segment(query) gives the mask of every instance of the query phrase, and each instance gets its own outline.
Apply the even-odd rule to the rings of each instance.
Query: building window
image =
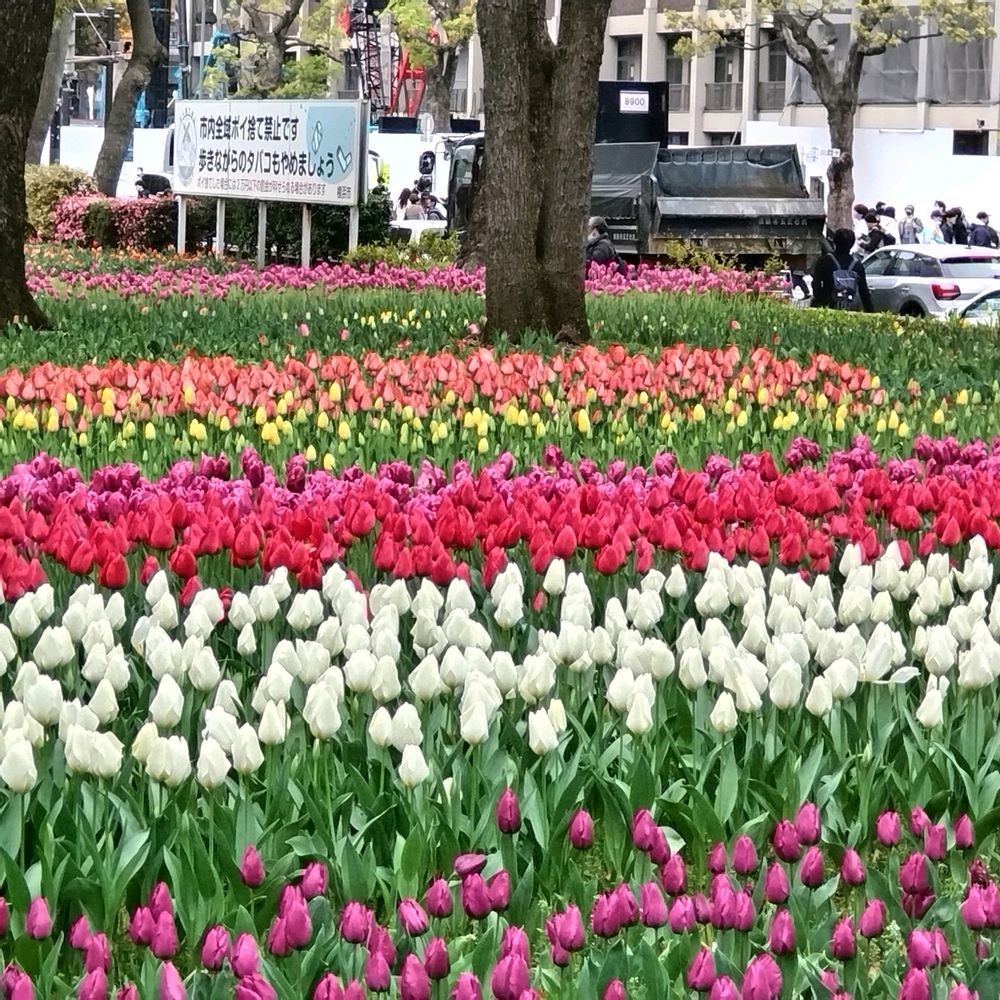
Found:
[[[953,135],[953,155],[987,156],[989,152],[989,137],[987,131],[962,131],[956,130]]]
[[[730,42],[716,47],[715,52],[714,82],[719,83],[732,83],[742,81],[743,73],[743,46],[736,43]]]
[[[715,147],[724,146],[741,145],[741,133],[723,132],[717,132],[708,134],[709,145]]]
[[[677,47],[682,38],[676,36],[667,39],[666,72],[665,79],[668,84],[679,85],[687,83],[689,60],[680,56],[677,52]]]
[[[667,132],[667,146],[689,146],[689,132]]]
[[[787,51],[783,41],[780,37],[772,37],[767,46],[768,72],[768,82],[785,82],[787,73]]]
[[[624,82],[634,82],[640,80],[642,52],[642,36],[629,36],[617,38],[617,80]]]

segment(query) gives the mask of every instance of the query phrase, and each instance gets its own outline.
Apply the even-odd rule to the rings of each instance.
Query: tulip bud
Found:
[[[971,848],[975,841],[973,826],[971,821],[967,814],[962,814],[955,819],[953,823],[953,831],[956,850],[966,850]]]
[[[151,941],[155,927],[155,922],[148,907],[143,906],[134,910],[131,916],[128,931],[129,937],[135,944],[148,946]]]
[[[957,983],[953,985],[948,994],[947,1000],[979,1000],[979,995],[978,991],[972,991],[969,987],[962,983]]]
[[[164,910],[156,919],[150,944],[150,949],[157,958],[164,959],[171,958],[176,954],[178,946],[177,932],[172,913]]]
[[[824,876],[822,853],[818,847],[813,846],[808,848],[799,866],[799,878],[803,885],[809,888],[816,888],[822,884]]]
[[[779,955],[789,954],[795,951],[796,944],[794,924],[788,910],[783,907],[777,910],[772,918],[768,938],[768,947],[774,954]]]
[[[453,868],[456,875],[463,879],[472,874],[480,874],[486,866],[487,859],[485,855],[480,853],[468,853],[456,856],[453,863]]]
[[[653,928],[662,926],[668,922],[668,910],[659,885],[653,881],[649,881],[642,884],[640,888],[640,919],[644,926]]]
[[[840,877],[847,886],[859,886],[864,882],[866,873],[863,862],[857,852],[852,848],[847,848],[843,855],[840,867]]]
[[[460,894],[461,903],[466,915],[473,919],[479,920],[485,918],[493,909],[486,883],[478,873],[473,873],[462,879]]]
[[[685,977],[685,981],[689,989],[699,992],[708,992],[716,978],[714,962],[712,952],[706,947],[702,946],[694,956],[688,966]]]
[[[569,824],[568,833],[570,843],[572,847],[578,850],[588,849],[592,845],[594,832],[592,820],[588,812],[583,809],[579,809],[574,814]]]
[[[774,862],[769,865],[766,872],[764,882],[764,890],[766,901],[777,904],[782,904],[787,900],[789,892],[787,877],[782,864]]]
[[[161,965],[158,978],[158,1000],[185,1000],[186,992],[180,974],[172,963],[168,961]]]
[[[677,933],[685,933],[694,930],[696,923],[696,913],[694,903],[691,898],[685,895],[679,895],[672,901],[669,911],[669,925],[672,932]]]
[[[979,885],[971,885],[968,891],[966,897],[960,906],[959,911],[963,921],[968,928],[974,930],[980,930],[989,925],[984,898],[984,891]]]
[[[259,955],[257,943],[253,936],[245,932],[238,935],[232,945],[229,955],[230,965],[235,975],[241,978],[252,975],[259,971]]]
[[[217,924],[207,929],[203,937],[200,949],[200,960],[203,966],[209,970],[216,971],[221,968],[224,962],[229,955],[231,946],[230,936],[227,930]]]
[[[86,917],[81,915],[71,924],[68,937],[68,942],[72,948],[83,951],[91,935],[91,931]]]
[[[316,984],[311,995],[311,1000],[344,1000],[344,992],[339,981],[333,973],[328,971],[324,973]]]
[[[745,968],[741,993],[744,1000],[776,1000],[781,995],[783,983],[780,970],[774,959],[766,953],[758,955],[750,960]]]
[[[84,968],[88,973],[98,969],[106,972],[110,969],[111,963],[110,947],[106,935],[101,932],[90,936],[84,949]]]
[[[906,893],[923,893],[929,891],[928,865],[926,857],[918,852],[912,852],[904,861],[900,868],[899,877],[900,886]]]
[[[752,841],[745,833],[737,837],[733,845],[731,861],[734,872],[739,875],[747,875],[756,869],[758,862],[756,849]]]
[[[861,935],[867,938],[872,938],[880,936],[884,930],[886,915],[886,905],[881,899],[869,899],[866,904],[859,921],[859,928]]]
[[[495,810],[495,818],[497,826],[501,833],[512,834],[519,830],[521,823],[521,816],[517,796],[512,788],[506,787],[500,796],[497,802]]]
[[[530,984],[527,964],[520,955],[512,954],[499,960],[491,973],[490,986],[496,1000],[520,1000],[521,996],[530,989]]]
[[[461,973],[453,986],[448,1000],[482,1000],[482,994],[480,985],[474,974],[470,972]]]
[[[30,937],[36,939],[43,939],[48,937],[52,930],[52,921],[46,900],[40,896],[35,896],[30,903],[24,921],[24,932]]]
[[[6,900],[2,897],[0,897],[0,936],[5,936],[9,928],[9,908]]]
[[[439,980],[445,978],[450,972],[450,961],[447,946],[443,938],[436,937],[428,941],[424,951],[423,964],[428,976],[433,980]]]
[[[898,1000],[930,1000],[931,994],[930,982],[927,972],[922,969],[911,968],[904,974],[898,994]]]
[[[245,885],[251,888],[257,888],[263,883],[265,875],[263,863],[259,853],[254,845],[248,844],[244,849],[241,859],[239,871],[241,879]]]
[[[829,948],[832,957],[841,960],[848,960],[854,957],[856,950],[856,944],[852,918],[844,915],[835,925],[831,933]]]
[[[806,802],[801,805],[796,815],[795,826],[800,842],[806,845],[812,845],[817,843],[820,837],[820,816],[818,808],[812,802]]]
[[[707,865],[709,872],[716,874],[724,872],[727,864],[726,849],[724,844],[720,842],[716,842],[709,851],[707,859]]]
[[[430,916],[440,918],[448,917],[451,913],[453,907],[451,892],[447,882],[440,877],[436,877],[426,891],[423,900],[424,907]]]
[[[784,819],[777,823],[772,834],[772,845],[780,861],[789,862],[797,861],[801,855],[801,841],[794,824]]]
[[[601,1000],[626,1000],[626,992],[625,987],[622,981],[616,978],[608,982],[601,994]]]
[[[924,852],[931,861],[942,861],[946,855],[946,830],[943,824],[929,824],[923,829]]]
[[[925,829],[930,825],[930,821],[926,812],[919,806],[912,806],[909,816],[909,826],[911,834],[915,837],[919,837],[923,835]]]
[[[107,1000],[108,990],[107,974],[103,968],[96,968],[87,972],[79,986],[76,994],[77,1000]]]
[[[736,986],[734,982],[727,976],[720,976],[713,983],[708,993],[708,1000],[740,1000],[741,996],[740,990]]]
[[[303,895],[307,900],[326,893],[328,881],[327,867],[321,862],[311,862],[306,867],[303,873],[300,885]]]
[[[370,952],[367,958],[364,971],[364,982],[366,987],[373,992],[379,993],[389,991],[391,984],[391,971],[388,963],[383,955],[378,952]]]
[[[502,912],[508,908],[510,896],[510,880],[509,873],[502,869],[487,881],[487,889],[491,907],[495,912]]]
[[[876,819],[875,828],[876,837],[882,846],[891,847],[897,845],[900,839],[900,822],[899,815],[894,811],[888,810],[881,813]]]
[[[427,916],[420,904],[414,898],[406,898],[399,903],[397,909],[397,915],[404,932],[412,936],[419,936],[425,933],[428,925]]]

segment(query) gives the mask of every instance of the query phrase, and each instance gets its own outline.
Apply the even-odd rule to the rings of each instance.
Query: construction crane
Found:
[[[387,5],[388,0],[350,0],[349,7],[348,36],[355,40],[362,95],[369,103],[372,121],[376,121],[390,111],[390,96],[387,92],[383,70],[381,37],[382,31],[380,17]]]

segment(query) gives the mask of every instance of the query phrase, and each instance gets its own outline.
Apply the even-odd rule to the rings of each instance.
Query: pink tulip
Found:
[[[344,993],[339,981],[332,972],[326,971],[317,983],[312,992],[311,1000],[343,1000]]]
[[[876,837],[881,845],[888,847],[896,846],[900,840],[900,819],[897,812],[889,810],[882,813],[877,817],[875,827]]]
[[[746,875],[756,870],[758,862],[756,849],[751,839],[745,833],[736,838],[732,848],[731,861],[734,872],[739,875]]]
[[[68,936],[68,942],[72,948],[83,951],[90,937],[91,931],[86,917],[81,915],[71,924]]]
[[[643,925],[647,927],[660,927],[667,923],[668,915],[667,907],[660,887],[655,881],[649,881],[642,884],[640,888],[640,918]]]
[[[883,933],[886,917],[886,904],[880,899],[876,898],[868,900],[859,920],[859,930],[862,936],[868,938],[878,937]]]
[[[684,893],[686,888],[686,867],[683,858],[680,854],[673,854],[660,868],[659,873],[662,886],[669,895],[676,896]]]
[[[930,1000],[930,982],[926,971],[922,969],[911,968],[904,974],[898,994],[898,1000]]]
[[[819,841],[821,829],[820,814],[818,808],[812,802],[806,802],[800,806],[795,819],[795,826],[800,842],[808,846],[815,844]]]
[[[787,863],[797,861],[801,855],[801,840],[794,824],[784,818],[777,823],[772,834],[772,846],[778,858]]]
[[[0,897],[0,936],[6,935],[9,927],[9,908],[6,900],[2,897]]]
[[[919,852],[912,852],[904,861],[900,868],[899,877],[900,886],[905,892],[913,894],[926,893],[929,889],[928,867],[927,858]]]
[[[1,983],[5,1000],[35,1000],[35,992],[33,984],[29,976],[16,965],[9,964],[4,968]]]
[[[152,940],[155,929],[155,923],[147,906],[142,906],[135,909],[131,916],[128,931],[130,939],[137,945],[149,945]]]
[[[461,879],[465,879],[467,876],[481,873],[485,867],[487,860],[485,855],[477,852],[459,855],[454,859],[453,866],[455,872]]]
[[[84,948],[84,969],[89,972],[99,968],[106,972],[110,970],[111,960],[110,948],[106,934],[98,933],[90,936]]]
[[[30,902],[24,922],[24,931],[29,937],[37,939],[47,938],[52,930],[52,921],[46,900],[40,896],[36,896]]]
[[[303,873],[300,886],[303,895],[307,900],[326,893],[328,881],[327,867],[321,862],[312,862],[306,866]]]
[[[824,866],[822,853],[818,847],[812,845],[806,851],[800,863],[798,872],[800,883],[809,888],[816,888],[822,884],[824,876]]]
[[[520,926],[509,925],[504,930],[500,945],[498,958],[503,958],[513,954],[520,955],[526,963],[530,965],[530,944],[526,932]]]
[[[450,960],[447,945],[443,938],[436,937],[429,940],[424,950],[423,963],[428,976],[433,980],[441,980],[449,975],[450,967]]]
[[[231,940],[228,931],[220,925],[216,924],[206,930],[202,940],[199,955],[201,963],[205,968],[215,971],[221,968],[230,952],[231,946]]]
[[[378,952],[370,952],[367,958],[364,970],[364,985],[373,992],[385,992],[389,990],[391,983],[391,970],[384,956]]]
[[[966,897],[959,907],[959,911],[963,921],[968,928],[974,930],[979,930],[989,926],[984,901],[984,892],[981,887],[974,885],[968,889]]]
[[[733,980],[727,976],[718,976],[714,981],[708,992],[708,1000],[740,1000],[740,992]]]
[[[408,954],[404,960],[398,983],[400,1000],[429,1000],[431,993],[431,985],[429,977],[424,967],[414,954]]]
[[[266,943],[268,952],[275,957],[285,957],[293,950],[288,940],[287,927],[285,918],[277,915],[269,926]]]
[[[238,935],[234,941],[229,956],[230,965],[237,978],[243,978],[252,975],[259,971],[259,955],[257,943],[253,936],[245,932]]]
[[[777,910],[772,918],[768,938],[768,947],[775,954],[780,955],[789,954],[795,951],[796,941],[794,923],[788,910],[783,907]]]
[[[77,1000],[108,1000],[108,984],[106,972],[103,968],[95,968],[85,974],[77,990]]]
[[[951,988],[948,994],[947,1000],[979,1000],[979,995],[978,991],[972,991],[969,987],[962,983],[956,983]]]
[[[601,1000],[626,1000],[627,995],[624,984],[621,980],[616,978],[609,981],[606,985],[601,993]]]
[[[255,846],[249,844],[244,848],[239,868],[241,880],[250,888],[257,888],[264,882],[265,874],[262,859]]]
[[[162,914],[167,913],[173,916],[173,905],[169,890],[165,882],[159,880],[151,890],[147,904],[154,921],[157,921]]]
[[[726,849],[724,844],[720,842],[716,842],[709,851],[707,859],[707,866],[710,873],[717,874],[724,872],[727,864]]]
[[[639,907],[634,895],[629,885],[621,882],[612,892],[612,900],[620,926],[632,926],[639,923],[640,916]]]
[[[943,824],[928,824],[924,829],[923,834],[924,852],[931,861],[940,861],[945,858],[947,849],[946,844],[946,830]]]
[[[436,877],[430,885],[424,895],[423,904],[428,914],[433,917],[440,918],[448,917],[452,913],[453,903],[451,893],[448,883],[440,877]]]
[[[470,972],[464,972],[460,974],[451,990],[449,1000],[482,1000],[482,994],[480,985],[474,974]]]
[[[365,1000],[366,995],[365,990],[361,983],[355,979],[351,979],[345,984],[343,992],[343,1000]]]
[[[234,994],[234,1000],[277,1000],[277,995],[273,987],[257,973],[244,977],[237,981]]]
[[[668,916],[670,929],[675,933],[685,933],[694,930],[696,923],[696,916],[694,902],[690,897],[682,895],[676,897],[671,903]]]
[[[914,837],[918,837],[922,836],[924,831],[930,824],[929,818],[926,812],[919,806],[913,806],[909,815],[909,828],[911,833]]]
[[[856,943],[852,918],[848,916],[844,916],[835,923],[832,931],[829,946],[830,953],[833,958],[841,960],[848,960],[854,957],[856,950]]]
[[[396,950],[391,938],[386,930],[379,925],[373,922],[367,941],[367,948],[369,952],[378,952],[383,956],[390,967],[394,966],[396,962]]]
[[[358,944],[366,942],[371,929],[373,917],[371,911],[361,903],[354,901],[350,901],[342,908],[340,916],[340,933],[344,940],[353,943]]]
[[[840,878],[847,886],[860,886],[864,881],[866,876],[864,864],[856,851],[852,848],[847,848],[842,856],[840,868]]]
[[[777,964],[769,954],[760,954],[749,961],[744,972],[741,993],[742,1000],[775,1000],[780,996],[783,984],[780,970]]]
[[[186,991],[179,973],[173,964],[168,961],[161,965],[158,978],[158,1000],[186,1000]],[[168,913],[164,913],[163,916],[173,916]]]
[[[593,823],[589,813],[580,808],[573,816],[568,827],[568,835],[571,846],[578,850],[586,850],[592,845],[594,837]]]
[[[783,867],[780,863],[774,862],[769,865],[766,871],[764,882],[764,893],[768,902],[779,904],[783,903],[787,900],[789,892],[788,881]]]
[[[156,920],[150,944],[150,949],[157,958],[166,959],[173,957],[176,953],[178,948],[178,941],[176,929],[172,912],[164,909]]]
[[[700,992],[708,992],[716,978],[714,962],[712,952],[707,948],[702,946],[692,959],[686,972],[685,981],[688,988]]]
[[[489,879],[486,885],[491,908],[498,913],[506,910],[509,904],[510,896],[510,876],[506,870],[502,869]]]
[[[481,875],[475,873],[467,876],[462,880],[460,892],[461,903],[466,915],[473,919],[479,920],[484,918],[492,911],[493,907],[488,889]]]
[[[521,815],[517,795],[511,787],[507,787],[501,794],[496,804],[495,811],[495,818],[496,824],[501,833],[512,834],[518,831],[521,825]]]
[[[523,993],[530,988],[528,968],[523,958],[519,955],[510,955],[498,961],[491,974],[490,981],[490,986],[496,1000],[519,1000]]]
[[[953,821],[953,831],[956,850],[968,850],[974,845],[975,837],[972,822],[967,814],[962,814]]]
[[[427,914],[416,900],[412,898],[405,898],[398,904],[397,915],[404,932],[411,936],[419,936],[425,933],[428,927],[428,921]]]
[[[115,1000],[140,1000],[137,988],[132,983],[126,983],[118,989],[115,996]]]

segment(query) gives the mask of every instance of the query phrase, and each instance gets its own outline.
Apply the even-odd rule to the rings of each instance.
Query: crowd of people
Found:
[[[997,232],[990,224],[989,214],[981,210],[971,222],[960,207],[947,208],[944,201],[936,201],[926,224],[917,216],[913,205],[907,205],[901,218],[897,219],[896,209],[879,200],[872,209],[862,202],[854,206],[854,230],[856,241],[856,252],[867,254],[887,245],[931,243],[964,245],[974,247],[997,248],[1000,244]]]
[[[410,187],[404,188],[397,201],[395,216],[398,221],[447,221],[446,205],[430,191],[430,178],[422,177]]]

